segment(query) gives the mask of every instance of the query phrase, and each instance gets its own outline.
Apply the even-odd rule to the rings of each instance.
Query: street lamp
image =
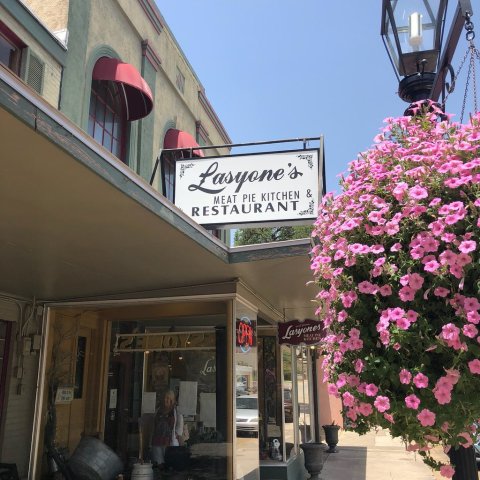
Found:
[[[438,70],[444,29],[447,0],[383,0],[382,11],[382,23],[381,34],[399,83],[399,97],[409,103],[429,98]]]

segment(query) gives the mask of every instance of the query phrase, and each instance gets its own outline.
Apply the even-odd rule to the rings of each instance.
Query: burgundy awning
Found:
[[[137,70],[131,64],[125,63],[115,58],[101,57],[96,63],[91,77],[95,80],[116,82],[120,86],[120,90],[123,92],[127,111],[127,117],[128,121],[141,119],[146,116],[152,111],[153,105],[153,96],[148,85]]]
[[[198,143],[195,140],[190,134],[184,131],[179,130],[175,129],[169,129],[166,134],[164,140],[164,149],[182,149],[189,150],[192,148],[199,147]],[[193,150],[193,155],[199,157],[204,157],[203,150]]]

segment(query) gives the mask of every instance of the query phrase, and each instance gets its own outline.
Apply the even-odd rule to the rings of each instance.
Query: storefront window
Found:
[[[184,305],[168,306],[168,310],[178,310],[180,316],[142,322],[125,321],[112,323],[112,341],[105,421],[105,442],[119,454],[126,464],[137,458],[149,460],[167,471],[181,472],[191,479],[204,478],[215,480],[230,478],[228,471],[228,420],[227,405],[228,386],[227,359],[228,353],[226,304],[198,305],[199,314],[189,318],[181,315]],[[200,311],[213,313],[203,315]]]
[[[236,399],[235,403],[236,419],[236,479],[251,478],[256,478],[259,467],[259,423],[258,388],[257,330],[257,313],[237,300],[236,305],[236,319],[235,374]]]
[[[292,348],[283,344],[281,351],[283,366],[283,397],[284,407],[285,429],[284,433],[285,437],[286,455],[287,459],[296,453],[295,444],[295,436],[294,427],[295,423],[294,406],[294,388],[292,366]]]
[[[312,403],[310,372],[310,365],[308,347],[295,347],[296,367],[298,402],[298,410],[299,418],[298,422],[300,443],[306,443],[313,440],[313,427],[311,411],[312,409]]]
[[[278,353],[279,349],[276,336],[261,336],[258,340],[259,374],[259,389],[260,431],[260,459],[282,461],[283,459],[283,449],[284,445],[282,429],[282,422],[283,414],[281,384],[281,373],[279,357]]]

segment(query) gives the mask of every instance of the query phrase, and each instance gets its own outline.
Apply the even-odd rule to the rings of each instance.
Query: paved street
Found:
[[[322,480],[439,480],[443,477],[435,473],[421,461],[419,456],[405,451],[404,445],[397,439],[393,439],[386,431],[372,432],[364,436],[360,436],[352,432],[341,431],[338,447],[338,453],[328,455],[321,474]]]

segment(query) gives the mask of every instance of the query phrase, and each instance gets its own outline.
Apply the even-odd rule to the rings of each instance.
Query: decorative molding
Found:
[[[85,66],[85,73],[83,97],[83,103],[81,115],[81,127],[86,131],[88,131],[88,119],[90,103],[92,76],[93,69],[97,61],[102,57],[106,57],[115,58],[121,61],[121,59],[117,52],[111,47],[105,44],[99,44],[91,52]]]
[[[207,130],[205,128],[200,120],[196,120],[196,133],[197,139],[196,137],[197,143],[201,144],[200,143],[200,137],[201,137],[206,140],[209,140],[209,134]]]
[[[207,98],[203,90],[198,90],[198,96],[200,103],[217,130],[225,144],[232,144],[232,141],[229,136],[220,120],[214,110]]]
[[[149,62],[156,71],[158,71],[162,62],[160,57],[153,48],[151,44],[147,38],[141,42],[142,48],[142,54]]]
[[[147,17],[151,23],[158,34],[160,34],[164,27],[162,18],[157,8],[154,3],[150,0],[137,0],[143,9]]]

